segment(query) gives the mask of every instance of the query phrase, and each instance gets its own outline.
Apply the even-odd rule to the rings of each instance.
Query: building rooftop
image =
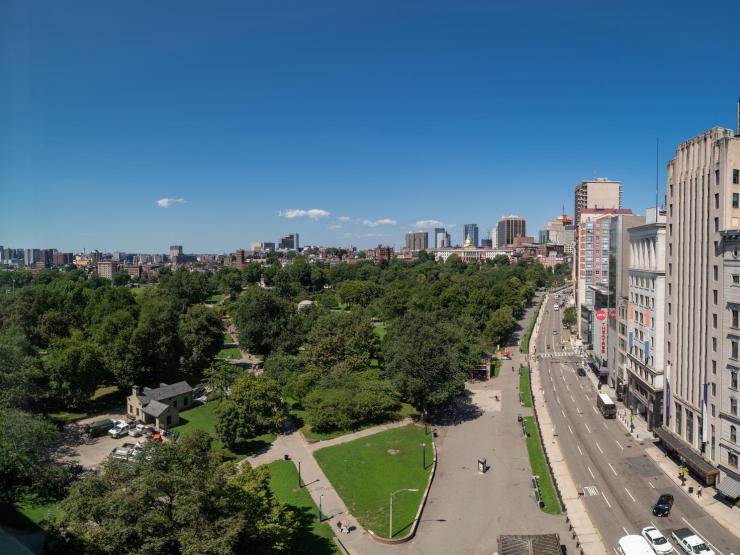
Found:
[[[165,400],[180,395],[191,392],[192,388],[185,380],[171,385],[161,383],[159,388],[154,389],[145,387],[142,395],[137,396],[142,402],[142,404],[147,404],[148,402]]]

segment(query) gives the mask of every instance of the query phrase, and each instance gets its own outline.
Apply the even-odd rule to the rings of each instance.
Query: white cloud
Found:
[[[156,202],[158,206],[163,208],[167,208],[175,204],[186,203],[187,201],[182,198],[169,198],[165,197],[157,200]]]
[[[340,216],[336,219],[339,221],[343,222],[347,222],[351,220],[351,218],[347,216]]]
[[[454,227],[454,224],[446,224],[438,220],[432,219],[427,220],[420,220],[415,222],[414,227],[419,228],[429,228],[442,227],[449,228]]]
[[[397,225],[397,221],[393,219],[387,218],[382,218],[384,219],[370,220],[366,219],[362,220],[362,224],[371,227],[376,227],[382,225]]]
[[[341,225],[335,224],[333,225],[328,226],[328,229],[331,230],[341,229],[342,227]]]
[[[391,236],[389,234],[375,233],[368,233],[363,235],[360,237],[370,238],[389,237]]]
[[[279,216],[285,218],[290,219],[306,217],[315,220],[328,217],[331,214],[327,211],[322,209],[317,209],[312,209],[307,210],[299,209],[288,209],[279,212]]]

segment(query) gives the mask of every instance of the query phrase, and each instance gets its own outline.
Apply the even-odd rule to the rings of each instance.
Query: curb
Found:
[[[432,439],[433,457],[433,462],[432,467],[426,488],[421,502],[418,509],[410,530],[408,534],[400,538],[383,538],[378,536],[370,529],[366,530],[371,540],[379,544],[386,545],[396,545],[405,543],[413,539],[416,533],[422,512],[425,506],[432,483],[435,476],[438,456],[437,453],[436,444]]]

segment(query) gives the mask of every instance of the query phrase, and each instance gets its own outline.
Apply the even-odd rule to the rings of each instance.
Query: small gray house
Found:
[[[153,426],[158,430],[165,430],[179,423],[179,411],[191,408],[193,404],[192,388],[185,380],[171,385],[161,383],[159,388],[153,388],[134,386],[131,394],[127,399],[128,413],[129,417],[139,422]]]

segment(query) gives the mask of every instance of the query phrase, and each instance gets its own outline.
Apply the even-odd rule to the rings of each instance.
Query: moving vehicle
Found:
[[[673,495],[669,494],[662,494],[654,506],[652,511],[654,516],[665,517],[669,515],[674,501]]]
[[[688,528],[683,528],[672,531],[672,536],[681,548],[687,553],[694,555],[715,555],[714,551],[708,547],[705,541]]]
[[[91,437],[97,437],[104,436],[110,429],[114,427],[116,423],[110,419],[105,419],[98,421],[94,422],[85,426],[84,431]]]
[[[108,430],[108,435],[113,438],[117,439],[127,434],[128,436],[129,426],[126,422],[122,420],[117,420],[114,427]]]
[[[654,555],[654,552],[647,540],[641,536],[637,535],[626,535],[619,539],[618,546],[618,552],[624,555]]]
[[[610,419],[611,418],[616,418],[616,405],[607,394],[599,393],[597,396],[597,407],[602,414],[604,418]]]
[[[559,311],[559,305],[556,303],[553,308],[554,311]]]
[[[584,368],[582,367],[578,367],[576,371],[577,375],[583,377],[585,377],[586,376],[586,372]]]
[[[655,553],[660,554],[665,554],[674,552],[674,549],[672,545],[663,535],[658,529],[653,526],[647,526],[641,532],[642,536],[647,540]]]
[[[558,333],[558,330],[554,330],[552,331],[553,335],[558,335],[559,331]]]

